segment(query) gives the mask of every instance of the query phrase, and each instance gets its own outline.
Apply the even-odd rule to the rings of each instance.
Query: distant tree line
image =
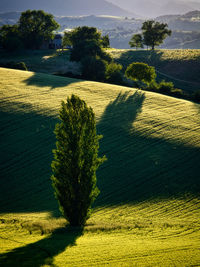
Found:
[[[59,28],[59,24],[54,20],[53,15],[46,13],[42,10],[28,10],[21,13],[20,19],[16,25],[4,25],[0,27],[0,43],[3,48],[9,51],[17,50],[25,48],[26,49],[39,49],[44,42],[54,38],[53,31]]]

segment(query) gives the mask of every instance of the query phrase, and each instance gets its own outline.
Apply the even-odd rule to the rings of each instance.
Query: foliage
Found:
[[[110,46],[110,42],[108,34],[106,35],[101,37],[102,45],[103,48],[109,48]]]
[[[14,69],[25,70],[27,71],[28,70],[26,64],[23,62],[9,62],[5,63],[0,63],[1,68],[2,67]]]
[[[26,11],[21,13],[21,15],[18,23],[19,27],[19,31],[24,44],[26,48],[37,49],[39,49],[43,42],[47,41],[53,38],[53,31],[57,29],[58,29],[59,25],[55,20],[52,14],[45,13],[43,10],[28,10]]]
[[[91,205],[99,193],[99,191],[96,185],[96,171],[101,163],[105,160],[105,157],[101,158],[98,158],[99,139],[101,137],[96,134],[96,127],[95,116],[91,107],[87,107],[85,102],[73,94],[71,98],[67,98],[67,102],[62,102],[62,106],[60,112],[60,123],[56,125],[55,132],[57,140],[56,144],[57,148],[54,152],[54,160],[52,163],[53,176],[52,177],[53,186],[55,190],[55,194],[60,206],[60,208],[65,218],[69,221],[70,225],[77,226],[83,226],[88,218],[91,210]]]
[[[105,81],[107,65],[108,63],[104,60],[98,57],[90,56],[85,56],[81,61],[81,69],[83,78],[89,80],[99,81],[103,82]]]
[[[71,32],[70,31],[68,32],[64,32],[64,37],[63,35],[62,43],[63,47],[68,46],[72,46],[71,37]]]
[[[106,82],[116,84],[123,84],[123,77],[121,72],[122,68],[122,65],[112,62],[111,63],[107,65],[106,70],[105,77],[106,75]]]
[[[145,21],[142,26],[143,42],[145,45],[150,46],[154,51],[154,48],[162,43],[166,37],[171,35],[171,29],[170,31],[167,27],[169,26],[165,23],[161,23],[151,20],[147,21]]]
[[[136,34],[134,35],[133,35],[129,43],[130,47],[143,48],[143,39],[141,34]]]
[[[159,83],[159,87],[158,88],[161,93],[169,93],[174,89],[174,85],[173,82],[167,82],[163,80]]]
[[[135,62],[131,64],[127,67],[127,68],[125,72],[126,77],[131,79],[135,81],[138,81],[143,82],[147,84],[153,81],[156,77],[155,68],[144,63],[139,62]]]
[[[23,44],[20,37],[19,30],[17,25],[2,25],[4,26],[0,27],[0,42],[2,46],[5,50],[12,51],[18,50],[23,48]]]
[[[103,43],[101,37],[101,33],[94,27],[90,27],[85,26],[81,27],[76,28],[68,34],[66,35],[67,37],[65,38],[67,42],[69,42],[73,47],[71,51],[70,61],[80,61],[86,56],[91,56],[95,57],[97,56],[105,60],[110,61],[111,61],[111,58],[102,48]]]
[[[195,92],[193,96],[195,101],[200,102],[200,90],[199,90]]]

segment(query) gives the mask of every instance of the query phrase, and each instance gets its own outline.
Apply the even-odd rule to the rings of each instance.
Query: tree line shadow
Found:
[[[25,80],[23,81],[29,86],[34,86],[32,85],[39,87],[49,87],[52,89],[61,87],[65,87],[73,83],[77,83],[77,79],[65,77],[61,77],[56,75],[49,75],[41,73],[37,73],[37,72],[32,75],[32,76]],[[66,88],[65,88],[66,90],[68,89]],[[80,79],[79,82],[81,81]]]
[[[142,91],[129,91],[118,95],[106,108],[97,126],[98,133],[104,134],[100,144],[100,154],[105,154],[108,159],[100,168],[97,174],[99,187],[101,192],[94,206],[116,205],[123,203],[136,203],[143,200],[183,195],[189,193],[198,195],[200,186],[199,173],[200,169],[199,165],[200,149],[172,143],[164,139],[146,137],[141,133],[139,134],[134,126],[136,120],[142,111],[145,95]],[[24,156],[14,162],[10,161],[14,154],[9,155],[2,166],[4,171],[0,184],[5,183],[4,178],[9,181],[9,186],[4,188],[4,201],[1,205],[1,212],[51,211],[53,216],[58,216],[56,204],[51,188],[50,173],[50,165],[52,157],[52,147],[55,142],[53,131],[57,119],[47,117],[32,113],[28,114],[11,114],[1,113],[0,117],[4,123],[15,122],[11,127],[11,133],[15,128],[17,123],[22,123],[15,136],[7,136],[5,131],[1,131],[1,135],[6,143],[1,153],[5,153],[9,146],[13,152],[18,151]],[[55,267],[53,258],[75,244],[77,238],[82,235],[82,229],[76,229],[72,232],[69,228],[58,230],[41,240],[0,255],[0,266],[40,266],[46,264]],[[16,190],[8,197],[9,188],[14,188],[16,185]],[[14,169],[10,168],[10,164],[6,165],[7,162],[12,162]],[[30,193],[36,189],[40,189],[34,195]],[[25,189],[21,191],[22,184],[25,183]],[[21,201],[14,201],[21,195]],[[34,155],[36,147],[37,153]]]
[[[178,196],[186,193],[199,194],[200,183],[199,176],[199,165],[198,160],[200,156],[200,149],[197,147],[191,147],[171,142],[163,138],[162,139],[145,136],[142,132],[138,133],[137,129],[134,124],[139,115],[142,111],[142,106],[145,99],[145,94],[139,90],[135,92],[132,91],[119,94],[106,108],[100,120],[97,124],[97,129],[98,133],[103,135],[103,139],[100,140],[100,154],[105,154],[108,159],[99,169],[97,173],[98,186],[101,192],[94,206],[114,205],[124,202],[133,202],[151,198]],[[0,169],[1,178],[0,197],[0,212],[30,212],[51,211],[53,216],[59,216],[58,206],[53,194],[50,177],[51,175],[51,162],[53,158],[52,150],[55,146],[55,137],[53,131],[57,122],[57,118],[34,113],[12,113],[0,112],[2,130],[0,132],[2,143],[0,154],[2,159]],[[24,110],[30,106],[23,105]]]
[[[106,154],[108,161],[101,166],[98,172],[98,183],[101,193],[95,204],[96,206],[113,205],[130,202],[136,202],[154,198],[154,199],[181,196],[188,193],[198,195],[200,186],[199,174],[200,170],[198,162],[200,155],[200,149],[197,147],[192,147],[169,141],[164,138],[159,138],[147,137],[142,132],[138,133],[137,128],[133,126],[135,121],[142,110],[142,106],[146,96],[139,90],[134,93],[130,93],[119,94],[118,97],[107,106],[101,119],[97,127],[99,132],[104,136],[101,142],[100,146],[102,154]]]
[[[36,242],[17,248],[16,248],[11,251],[7,253],[0,254],[0,266],[4,266],[9,267],[17,266],[21,267],[26,266],[32,266],[37,267],[44,266],[48,266],[57,267],[54,263],[54,257],[63,252],[68,248],[76,245],[76,241],[83,233],[83,229],[77,228],[65,227],[67,228],[61,228],[54,231],[51,235],[44,238]],[[70,262],[67,263],[70,264]]]

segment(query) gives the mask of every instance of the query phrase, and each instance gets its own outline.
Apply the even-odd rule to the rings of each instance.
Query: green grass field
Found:
[[[200,178],[199,158],[200,154],[200,105],[195,103],[158,94],[112,85],[53,76],[45,74],[0,68],[0,87],[1,95],[0,102],[1,169],[0,204],[0,266],[140,266],[200,266],[200,261]],[[55,147],[54,127],[57,119],[61,101],[66,99],[73,92],[85,100],[93,108],[96,115],[98,133],[103,135],[100,146],[100,154],[105,154],[108,159],[98,170],[98,183],[101,193],[95,203],[94,211],[84,230],[66,227],[66,222],[59,214],[58,207],[53,195],[50,178],[51,172],[50,165],[53,158],[51,150]]]
[[[69,52],[70,51],[66,50],[63,52],[60,50],[27,50],[19,52],[5,52],[4,50],[0,50],[0,65],[1,63],[12,62],[24,62],[30,71],[48,73],[52,73],[56,72],[67,65],[69,62]]]
[[[156,68],[157,75],[158,81],[164,80],[168,81],[172,81],[176,87],[182,89],[188,93],[200,90],[200,49],[183,49],[179,50],[173,49],[172,50],[160,49],[154,51],[150,50],[139,50],[117,49],[108,49],[108,51],[115,59],[119,63],[123,65],[124,69],[132,62],[144,62]]]
[[[133,62],[144,62],[155,67],[156,68],[158,81],[164,80],[173,82],[176,87],[182,89],[188,93],[192,93],[200,90],[200,49],[195,49],[167,50],[163,49],[152,51],[142,50],[116,49],[111,48],[106,50],[113,56],[114,60],[123,65],[123,69],[124,71],[129,64]],[[64,72],[77,71],[77,66],[69,61],[69,50],[62,51],[60,50],[33,50],[35,51],[30,50],[13,53],[7,53],[0,49],[0,64],[11,61],[18,62],[24,61],[30,71],[46,73],[52,74],[58,72]]]

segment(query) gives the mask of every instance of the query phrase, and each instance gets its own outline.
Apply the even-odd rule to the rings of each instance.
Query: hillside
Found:
[[[128,10],[133,11],[142,16],[147,18],[152,17],[150,18],[162,15],[178,14],[182,14],[193,10],[200,9],[200,4],[198,0],[186,0],[188,1],[182,0],[172,0],[174,1],[168,0],[160,0],[159,2],[156,0],[124,0],[123,2],[120,0],[107,0],[110,2],[115,4]]]
[[[51,75],[0,68],[0,82],[1,98],[0,113],[1,157],[0,216],[0,265],[5,266],[17,265],[38,267],[44,265],[68,266],[121,265],[128,266],[132,265],[145,266],[198,265],[200,261],[199,250],[199,235],[200,231],[199,218],[200,205],[199,194],[200,182],[199,178],[200,136],[200,108],[198,104],[161,95],[118,86],[59,77]],[[63,229],[64,221],[60,218],[50,183],[52,151],[55,145],[53,130],[57,119],[60,102],[73,92],[87,101],[88,105],[92,106],[96,115],[98,133],[104,136],[100,145],[100,154],[106,154],[108,161],[98,170],[98,183],[101,193],[95,204],[95,210],[84,232],[76,230],[68,231]]]
[[[0,4],[0,8],[1,12],[22,11],[29,9],[41,9],[47,12],[49,12],[55,15],[65,16],[94,15],[103,15],[124,16],[132,15],[134,14],[121,8],[105,0],[83,0],[85,1],[79,0],[59,0],[55,1],[51,0],[42,0],[38,1],[24,0],[17,0],[19,1],[11,0],[1,0]]]
[[[167,50],[163,49],[152,51],[143,50],[117,49],[108,49],[107,51],[115,58],[113,59],[123,65],[124,69],[131,63],[134,61],[144,62],[155,67],[157,71],[158,80],[164,79],[168,81],[172,81],[175,85],[175,87],[180,88],[189,93],[199,90],[200,86],[200,50],[187,49],[183,50]],[[69,51],[67,50],[63,52],[51,50],[39,50],[37,51],[24,51],[21,53],[7,53],[3,51],[0,51],[0,65],[6,62],[15,61],[13,62],[18,62],[22,61],[26,63],[28,70],[32,71],[41,72],[52,74],[60,71],[63,72],[73,71],[78,71],[78,65],[69,61]]]
[[[156,71],[158,80],[162,80],[171,81],[174,83],[175,87],[180,88],[189,93],[199,90],[200,86],[200,50],[186,49],[180,50],[172,49],[174,50],[160,49],[154,51],[123,49],[111,49],[107,51],[114,57],[115,61],[123,65],[124,69],[132,62],[144,62],[156,68]]]

